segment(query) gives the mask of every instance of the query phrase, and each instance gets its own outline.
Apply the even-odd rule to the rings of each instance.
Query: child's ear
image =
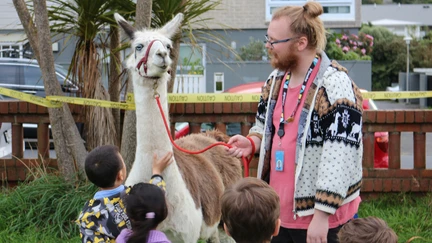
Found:
[[[125,179],[125,174],[121,171],[123,170],[120,170],[117,175],[116,179],[118,180],[116,181],[124,181]]]
[[[277,219],[276,224],[275,230],[273,234],[273,236],[277,236],[279,233],[281,222],[281,220],[279,219]]]
[[[224,229],[227,235],[230,236],[231,236],[229,232],[225,223],[224,223],[223,227],[224,225]]]

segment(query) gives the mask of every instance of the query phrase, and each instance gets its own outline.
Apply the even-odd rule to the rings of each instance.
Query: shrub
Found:
[[[265,45],[263,41],[261,40],[257,40],[252,37],[250,37],[250,42],[246,45],[241,47],[240,50],[240,58],[244,61],[259,61],[264,59],[262,58],[267,56],[267,53],[265,49]]]
[[[2,238],[7,236],[12,237],[23,234],[30,229],[35,229],[47,235],[60,238],[70,238],[79,236],[78,226],[74,222],[77,218],[85,202],[93,196],[97,188],[91,184],[82,182],[75,185],[72,185],[61,177],[53,174],[45,174],[29,182],[21,184],[15,188],[2,192],[0,199],[0,230]]]
[[[351,35],[343,33],[344,34],[330,33],[327,39],[326,53],[331,59],[340,60],[371,60],[370,56],[372,52],[372,48],[374,44],[374,37],[368,34],[362,33],[358,35],[352,34]]]

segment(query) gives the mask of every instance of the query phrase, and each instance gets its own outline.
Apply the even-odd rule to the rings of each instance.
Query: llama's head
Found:
[[[153,29],[155,30],[146,29],[138,31],[123,18],[123,17],[116,13],[114,16],[117,22],[131,40],[131,48],[133,52],[127,61],[127,68],[136,72],[143,77],[157,79],[166,76],[172,62],[170,55],[172,44],[171,38],[175,35],[180,28],[181,23],[183,19],[183,14],[180,13],[173,19],[160,29]]]

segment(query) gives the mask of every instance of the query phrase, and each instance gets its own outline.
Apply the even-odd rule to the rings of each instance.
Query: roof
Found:
[[[17,29],[21,29],[23,28],[15,8],[12,1],[10,1],[0,0],[0,14],[1,18],[0,25],[0,29],[5,30]]]
[[[371,21],[372,25],[381,26],[413,26],[422,25],[422,23],[418,22],[403,21],[399,20],[387,19],[381,19],[379,20]]]
[[[27,42],[25,33],[9,33],[7,34],[1,34],[0,37],[0,43],[25,43]]]
[[[421,23],[426,26],[432,26],[432,4],[385,4],[379,5],[370,4],[366,5],[362,5],[361,10],[361,22],[369,22],[386,19],[393,20],[413,22]]]

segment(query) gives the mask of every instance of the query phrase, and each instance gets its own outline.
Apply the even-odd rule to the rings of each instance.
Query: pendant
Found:
[[[294,121],[294,118],[292,116],[288,118],[287,121],[289,123]]]
[[[279,137],[283,137],[285,133],[283,129],[279,129],[277,133]]]

